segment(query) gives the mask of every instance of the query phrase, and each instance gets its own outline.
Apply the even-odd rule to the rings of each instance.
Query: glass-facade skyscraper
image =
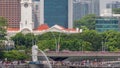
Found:
[[[72,13],[73,9],[73,5],[72,1],[74,0],[40,0],[40,24],[46,23],[46,25],[47,23],[49,27],[50,25],[50,27],[56,24],[67,28],[73,28],[73,14],[72,16],[73,12]]]
[[[50,26],[52,26],[56,24],[66,27],[68,26],[68,0],[44,0],[44,22],[48,24]]]

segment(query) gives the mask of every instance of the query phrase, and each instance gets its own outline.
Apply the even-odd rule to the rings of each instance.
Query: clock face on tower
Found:
[[[28,3],[25,3],[24,6],[26,9],[28,7]]]

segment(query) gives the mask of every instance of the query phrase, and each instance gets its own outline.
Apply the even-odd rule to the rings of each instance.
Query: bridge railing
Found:
[[[47,56],[120,56],[120,52],[116,52],[102,51],[62,51],[58,52],[52,51],[47,51],[49,52],[45,52]],[[42,54],[40,53],[37,55],[42,56]]]

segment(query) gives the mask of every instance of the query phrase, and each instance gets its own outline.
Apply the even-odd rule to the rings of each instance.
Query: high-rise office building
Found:
[[[88,14],[94,14],[98,16],[99,16],[100,11],[99,13],[100,10],[99,7],[99,2],[100,4],[99,0],[73,0],[73,19],[76,20],[77,20]]]
[[[78,20],[84,16],[88,14],[89,14],[88,8],[89,10],[89,5],[85,2],[74,2],[73,5],[73,20]]]
[[[100,13],[100,0],[89,0],[91,1],[90,6],[91,4],[91,9],[88,10],[91,10],[91,14],[96,14],[98,16]]]
[[[40,0],[40,8],[41,6],[40,11],[40,23],[45,23],[49,25],[50,26],[52,26],[56,24],[63,26],[67,28],[72,28],[73,27],[73,23],[72,25],[73,22],[72,19],[73,21],[72,16],[73,18],[72,13],[73,13],[72,10],[73,12],[72,6],[73,8],[72,3],[73,0]]]
[[[17,28],[19,27],[19,25],[21,14],[20,16],[21,11],[20,6],[20,1],[22,0],[0,0],[0,16],[5,17],[7,19],[8,23],[8,27]]]

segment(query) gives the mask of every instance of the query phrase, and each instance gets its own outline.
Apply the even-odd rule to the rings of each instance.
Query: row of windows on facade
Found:
[[[119,31],[119,29],[95,29],[99,32],[102,32],[112,30]]]
[[[11,1],[7,0],[6,2],[4,1],[0,1],[2,3],[19,3],[21,2]]]
[[[10,5],[8,6],[20,7],[20,5],[18,4],[9,3],[7,4],[2,3],[2,5],[0,2],[0,6],[6,6]]]
[[[7,15],[5,14],[0,14],[0,16],[4,16],[6,18],[14,18],[12,19],[21,18],[17,16],[20,16],[17,14],[12,15],[12,14]]]
[[[96,28],[119,28],[119,26],[117,25],[96,25]]]
[[[10,12],[2,11],[1,11],[0,15],[7,15],[9,18],[9,15],[16,16],[21,15],[19,13],[21,12],[13,11],[11,10]],[[7,11],[9,11],[8,9]]]
[[[9,21],[11,22],[7,21],[11,24],[17,24],[21,22],[19,21],[15,21],[17,22],[13,21]]]
[[[18,13],[21,13],[14,10],[12,11],[13,10],[8,10],[6,11],[2,11],[1,10],[0,15],[8,15],[8,16],[12,14],[13,15],[21,15]]]
[[[20,12],[20,10],[13,8],[9,9],[5,8],[7,9],[1,9],[1,12],[0,13],[8,13],[8,14],[13,12],[20,13],[19,10]],[[13,9],[13,10],[12,11],[12,9]]]
[[[10,5],[6,6],[0,6],[0,9],[10,9],[8,10],[13,9],[18,9],[18,6],[14,7],[13,5],[9,6]]]
[[[110,21],[104,20],[96,20],[96,24],[118,24],[120,22],[117,20],[110,20],[112,21],[108,20]]]
[[[96,22],[96,24],[118,24],[119,22],[118,21],[114,22],[110,22],[100,21],[102,22],[98,21],[100,22]]]
[[[7,3],[1,2],[0,5],[21,5],[18,3],[9,2]]]
[[[1,10],[0,14],[1,13],[9,14],[12,13],[21,13],[20,10],[19,10],[16,8],[9,8],[11,9],[8,8],[4,9],[0,8]]]
[[[6,19],[9,21],[18,21],[20,19]]]
[[[13,19],[15,18],[10,18],[7,20],[14,20],[14,21],[19,19],[20,18]]]
[[[0,5],[0,8],[20,8],[20,6],[16,5],[11,5],[13,4],[9,5]]]
[[[16,23],[9,23],[9,25],[16,25],[16,26],[20,24]]]
[[[10,23],[7,24],[13,24],[11,25],[17,24],[18,26],[19,22],[20,21],[14,21],[16,22],[12,21],[9,21],[11,22],[7,21]]]
[[[13,24],[9,23],[9,25],[19,26],[17,25],[19,24]]]

